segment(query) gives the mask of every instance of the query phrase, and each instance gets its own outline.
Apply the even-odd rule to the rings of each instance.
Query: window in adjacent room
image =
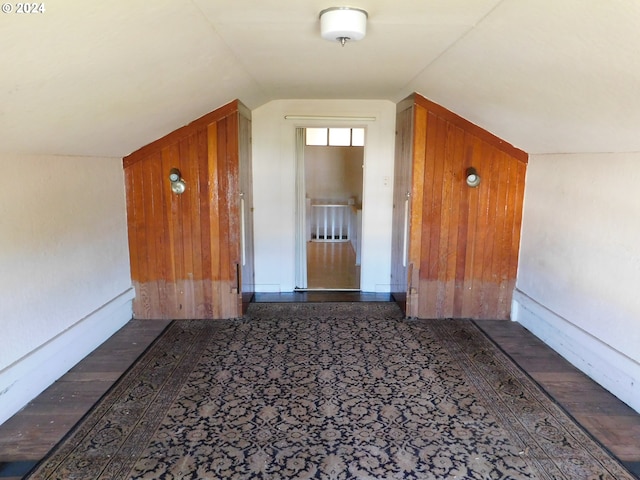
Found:
[[[306,128],[306,146],[364,146],[365,141],[364,136],[364,128]]]

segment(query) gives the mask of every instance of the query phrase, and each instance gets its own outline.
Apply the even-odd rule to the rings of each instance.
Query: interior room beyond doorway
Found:
[[[307,289],[316,290],[358,290],[360,286],[360,255],[362,212],[364,143],[364,128],[307,128],[305,133],[304,166],[305,173]]]

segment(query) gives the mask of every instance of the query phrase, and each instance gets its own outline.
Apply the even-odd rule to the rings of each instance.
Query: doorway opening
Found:
[[[297,128],[297,251],[297,290],[360,290],[360,276],[364,147],[365,128],[314,128]]]

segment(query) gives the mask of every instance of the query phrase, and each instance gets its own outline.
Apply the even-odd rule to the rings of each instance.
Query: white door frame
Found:
[[[316,121],[309,125],[295,125],[295,167],[296,183],[295,214],[296,218],[295,233],[295,289],[300,290],[307,289],[307,264],[306,205],[306,188],[304,151],[305,147],[305,128],[365,128],[365,137],[363,159],[363,170],[366,159],[367,139],[367,126],[362,124],[362,119],[356,119],[336,125],[331,123],[332,118],[328,118],[328,120],[321,124]],[[363,194],[365,190],[365,176],[364,171],[361,178]],[[365,204],[363,195],[362,209],[364,217]],[[359,239],[361,246],[364,239]],[[357,283],[361,284],[361,277]],[[360,229],[360,235],[364,229]],[[362,267],[359,274],[362,275]]]
[[[307,289],[307,257],[306,234],[306,198],[304,149],[305,145],[305,127],[296,127],[295,131],[296,139],[296,186],[295,213],[296,217],[295,234],[295,289]]]

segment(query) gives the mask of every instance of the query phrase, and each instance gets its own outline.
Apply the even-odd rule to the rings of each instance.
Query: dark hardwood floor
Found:
[[[18,480],[54,446],[168,325],[167,321],[133,320],[123,328],[16,415],[0,426],[0,480]],[[506,352],[588,431],[640,478],[640,415],[583,375],[521,326],[512,321],[476,321],[484,332]],[[369,294],[357,292],[306,292],[287,294],[257,294],[255,301],[390,301],[389,294]]]
[[[254,302],[270,303],[271,302],[281,303],[300,302],[365,302],[369,301],[376,302],[383,302],[392,301],[392,296],[388,293],[371,293],[356,291],[297,291],[289,293],[256,293],[254,296]]]
[[[0,480],[19,480],[76,424],[168,325],[169,321],[132,320],[19,412],[0,426]]]
[[[640,415],[577,369],[519,324],[510,321],[479,320],[476,324],[578,422],[586,430],[632,471],[640,479]]]

